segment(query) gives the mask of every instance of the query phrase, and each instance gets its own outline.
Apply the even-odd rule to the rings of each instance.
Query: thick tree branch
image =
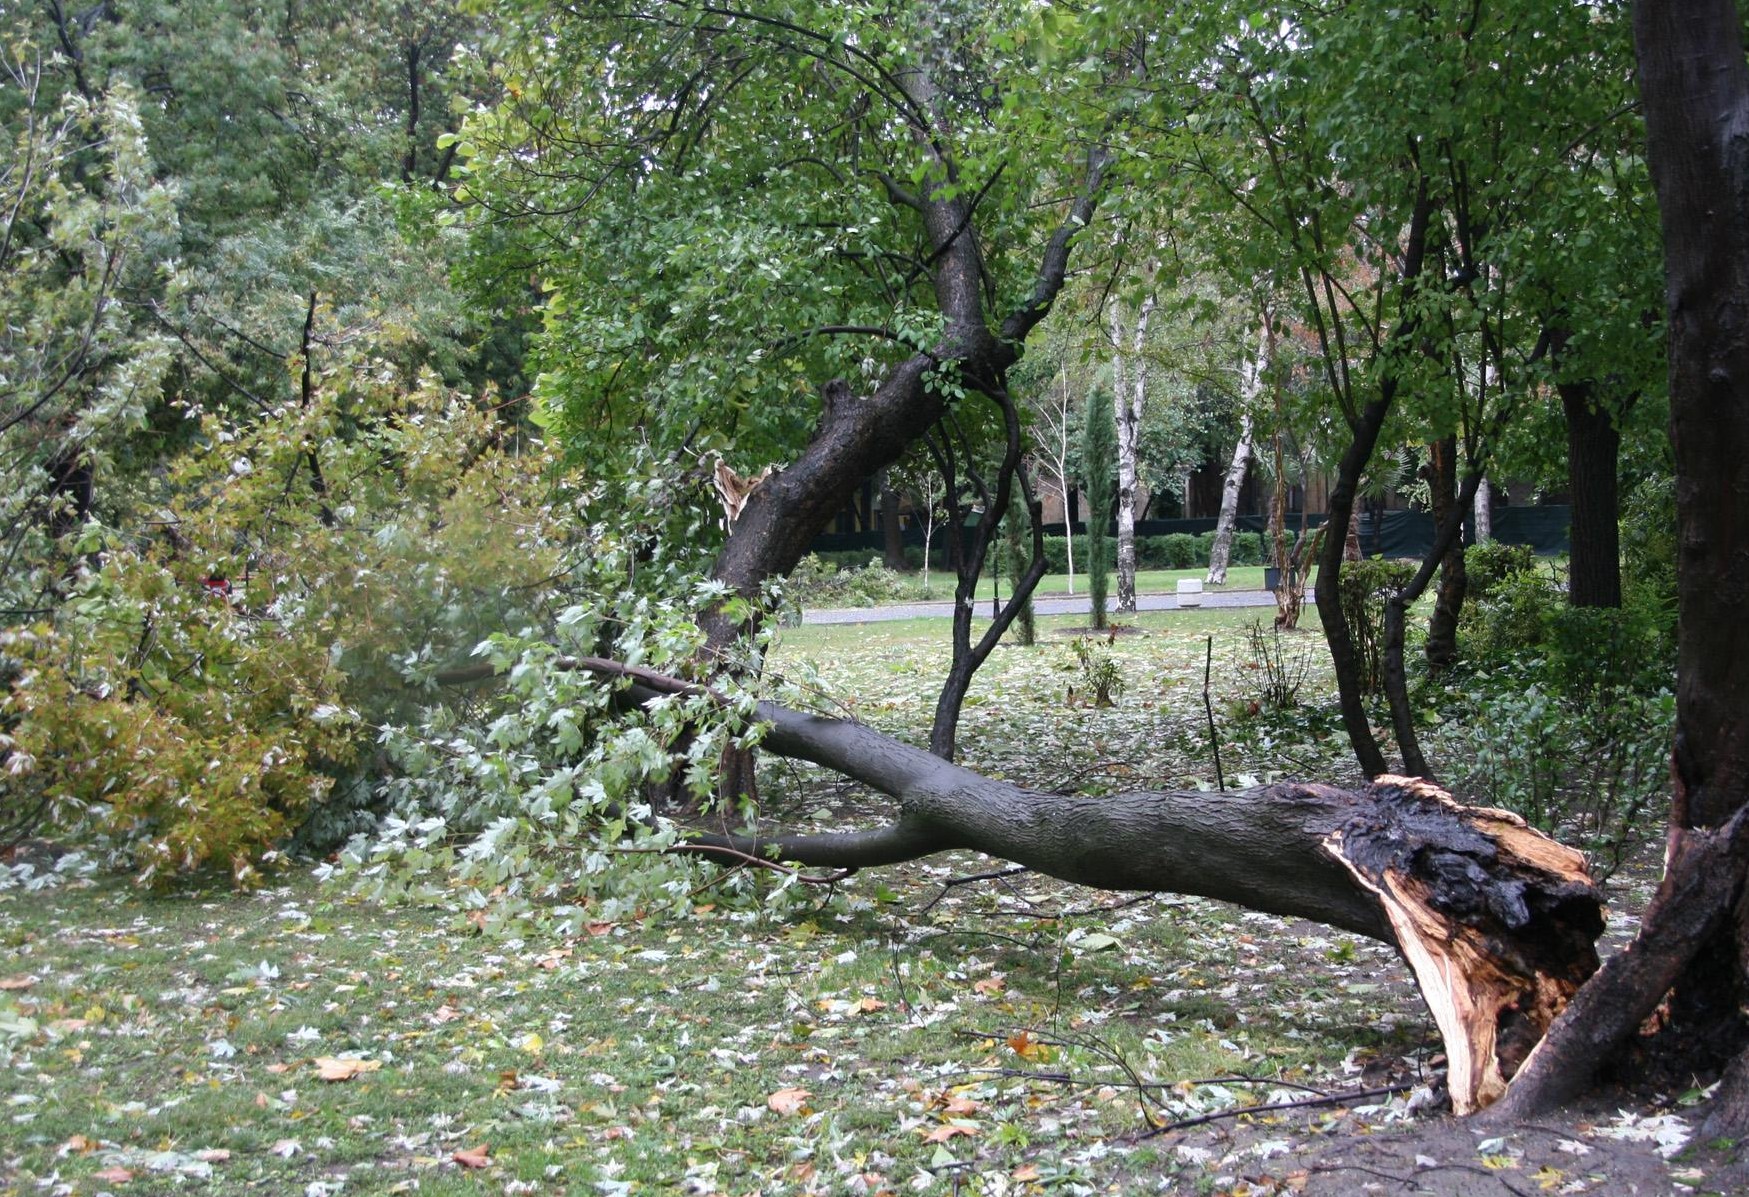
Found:
[[[860,724],[760,702],[755,717],[765,726],[764,749],[840,772],[897,800],[899,816],[884,828],[819,835],[702,835],[696,843],[808,865],[855,869],[895,863],[950,849],[972,849],[1069,882],[1114,890],[1171,892],[1208,897],[1287,917],[1307,918],[1396,944],[1412,967],[1446,1042],[1454,1103],[1461,1113],[1493,1101],[1568,998],[1597,966],[1593,943],[1602,929],[1602,904],[1580,854],[1553,842],[1506,812],[1461,807],[1434,786],[1388,776],[1358,789],[1294,782],[1224,793],[1134,792],[1097,797],[1041,793],[983,776]],[[625,680],[633,701],[710,693],[691,683],[597,658],[563,658],[560,665]]]

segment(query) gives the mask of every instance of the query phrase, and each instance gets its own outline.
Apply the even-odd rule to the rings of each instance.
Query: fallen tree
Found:
[[[809,714],[766,702],[756,708],[765,750],[832,769],[896,799],[898,815],[884,827],[804,835],[694,834],[673,849],[852,870],[890,865],[957,848],[982,852],[1069,882],[1113,890],[1170,892],[1218,899],[1279,916],[1305,918],[1396,945],[1409,965],[1445,1042],[1453,1107],[1464,1114],[1493,1102],[1578,987],[1598,968],[1594,943],[1603,928],[1603,905],[1581,854],[1536,832],[1510,812],[1459,805],[1446,792],[1419,780],[1384,775],[1354,789],[1311,783],[1283,783],[1235,792],[1141,791],[1098,797],[1047,794],[983,776],[854,721]],[[624,680],[627,699],[639,702],[707,692],[680,679],[598,658],[566,658],[559,665]]]

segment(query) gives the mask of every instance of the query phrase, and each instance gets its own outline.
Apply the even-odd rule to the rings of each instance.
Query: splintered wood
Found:
[[[1492,1103],[1581,984],[1599,966],[1594,944],[1603,927],[1604,907],[1583,855],[1540,834],[1508,811],[1460,806],[1446,792],[1424,781],[1386,775],[1370,784],[1378,799],[1324,839],[1324,850],[1346,867],[1358,883],[1377,897],[1442,1035],[1448,1059],[1448,1081],[1454,1111],[1462,1115]]]

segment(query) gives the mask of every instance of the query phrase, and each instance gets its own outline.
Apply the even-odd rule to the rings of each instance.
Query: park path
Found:
[[[803,624],[852,624],[934,617],[946,618],[952,615],[953,601],[946,600],[854,608],[828,608],[803,611]],[[1259,590],[1204,591],[1200,608],[1274,607],[1275,601],[1272,591]],[[1090,600],[1084,595],[1037,598],[1033,601],[1037,615],[1090,614]],[[1179,610],[1180,606],[1177,596],[1171,593],[1152,593],[1137,595],[1138,611]],[[975,615],[987,619],[992,605],[986,596],[978,602]],[[1315,592],[1309,586],[1305,596],[1309,604]]]

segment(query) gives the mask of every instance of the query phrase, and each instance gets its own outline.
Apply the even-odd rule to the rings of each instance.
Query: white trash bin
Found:
[[[1203,582],[1199,579],[1182,579],[1177,582],[1177,603],[1180,608],[1193,607],[1200,607],[1202,603],[1203,591]]]

